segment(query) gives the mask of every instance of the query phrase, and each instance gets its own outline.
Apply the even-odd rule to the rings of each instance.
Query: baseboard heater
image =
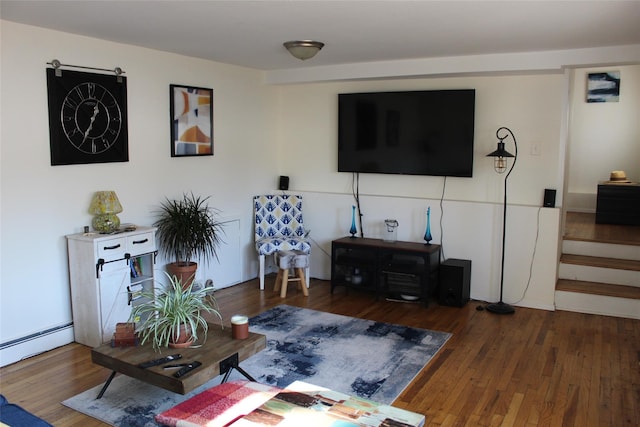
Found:
[[[0,350],[27,342],[48,335],[73,327],[73,321],[65,324],[57,326],[22,337],[11,340],[0,344]]]

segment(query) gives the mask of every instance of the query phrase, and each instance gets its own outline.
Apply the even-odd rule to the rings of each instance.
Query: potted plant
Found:
[[[151,340],[154,349],[158,350],[168,346],[177,348],[182,347],[187,347],[199,339],[199,332],[206,342],[208,325],[204,315],[209,312],[219,319],[223,328],[222,317],[216,300],[213,294],[214,287],[208,286],[195,287],[193,282],[185,288],[179,278],[165,273],[170,282],[158,294],[154,290],[141,292],[140,296],[147,301],[133,307],[129,321],[136,322],[141,344]]]
[[[215,219],[216,211],[209,208],[207,202],[210,197],[202,198],[191,194],[183,194],[182,199],[171,200],[167,198],[161,205],[154,225],[157,229],[158,248],[175,260],[167,265],[167,271],[180,279],[184,286],[188,286],[195,277],[197,264],[194,259],[199,258],[204,259],[206,263],[212,257],[217,258],[216,250],[221,242],[222,224]]]

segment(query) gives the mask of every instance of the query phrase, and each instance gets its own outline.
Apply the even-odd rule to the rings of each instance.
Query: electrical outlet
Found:
[[[531,144],[530,153],[533,156],[540,156],[541,154],[540,144],[537,142],[535,142]]]

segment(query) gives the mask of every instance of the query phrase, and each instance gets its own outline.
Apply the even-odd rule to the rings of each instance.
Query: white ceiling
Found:
[[[0,0],[1,19],[92,37],[264,70],[275,70],[366,62],[502,53],[543,51],[640,44],[640,1],[414,1],[323,1],[301,0],[279,1],[202,1],[122,1],[118,0],[80,1],[47,0],[43,1]],[[281,43],[293,39],[312,39],[324,42],[326,47],[315,57],[303,62],[289,55]]]

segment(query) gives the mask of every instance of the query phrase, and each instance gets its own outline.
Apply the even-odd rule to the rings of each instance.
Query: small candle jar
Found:
[[[248,338],[249,334],[249,330],[248,329],[249,325],[248,321],[248,317],[243,315],[235,315],[231,317],[232,333],[232,339],[244,339]]]

